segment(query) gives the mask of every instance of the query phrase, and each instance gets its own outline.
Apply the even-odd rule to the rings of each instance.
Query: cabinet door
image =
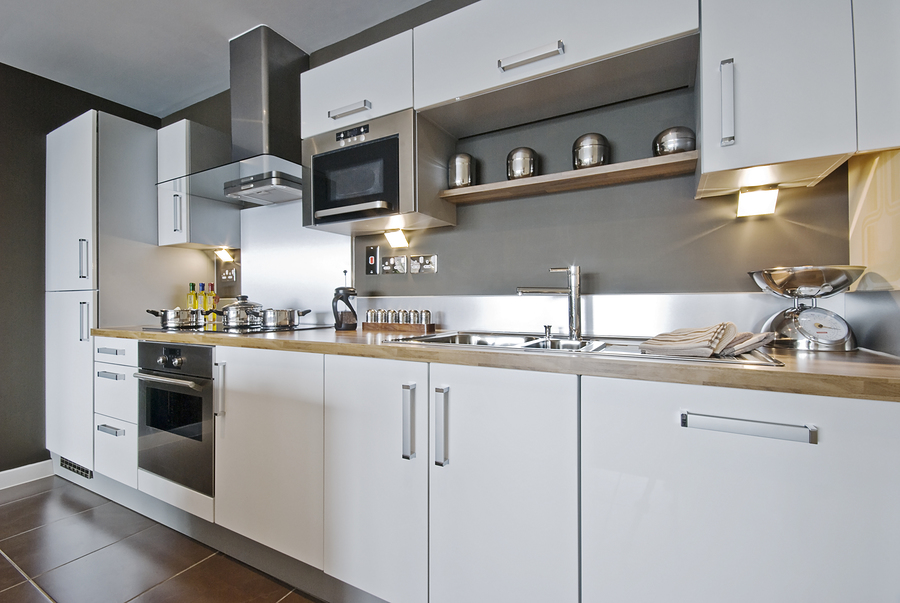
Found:
[[[896,462],[900,451],[900,404],[688,385],[584,377],[582,383],[583,601],[757,602],[762,601],[894,601],[900,589],[900,515],[897,511],[900,483]],[[817,426],[819,444],[681,427],[681,411],[725,417],[730,427],[771,427],[771,423]]]
[[[341,356],[325,356],[325,573],[393,603],[419,603],[428,599],[428,365],[423,363]]]
[[[481,92],[503,87],[604,56],[615,54],[698,30],[699,24],[697,0],[644,0],[628,2],[564,0],[550,4],[533,1],[481,0],[415,28],[415,107],[420,109]],[[546,57],[501,71],[497,62],[503,59],[504,65],[545,53]],[[564,53],[553,51],[561,41]]]
[[[577,376],[439,364],[431,366],[432,430],[430,492],[430,603],[457,603],[461,601],[578,602],[578,459]]]
[[[900,28],[900,4],[893,0],[853,0],[853,14],[856,72],[858,139],[858,150],[863,151],[900,147],[900,113],[897,109],[900,104],[900,41],[896,33]]]
[[[94,415],[95,471],[133,488],[138,489],[137,440],[137,425],[117,418],[98,413]]]
[[[48,292],[45,297],[45,403],[46,445],[48,450],[89,469],[93,469],[93,357],[90,328],[96,324],[97,295],[94,291]]]
[[[856,151],[856,124],[852,18],[850,0],[824,0],[816,3],[814,10],[804,3],[775,0],[701,0],[703,24],[701,46],[701,160],[704,173],[804,159],[852,153]],[[733,132],[733,144],[723,146],[722,139]],[[728,71],[733,66],[733,86],[729,86]]]
[[[190,171],[189,140],[190,132],[188,120],[181,120],[157,130],[157,183],[165,182],[188,175]]]
[[[189,234],[190,230],[189,198],[187,192],[187,178],[180,178],[157,186],[158,200],[158,242],[159,246],[184,244],[190,242]]]
[[[132,423],[137,423],[138,417],[138,382],[134,375],[138,367],[94,362],[94,411],[107,416]]]
[[[305,138],[413,107],[413,90],[412,31],[410,30],[303,73],[301,77],[301,136]]]
[[[48,134],[46,141],[46,291],[88,290],[96,288],[96,209],[97,175],[96,163],[97,151],[97,111],[89,111]]]
[[[216,347],[216,361],[221,367],[222,381],[216,385],[222,398],[223,415],[217,416],[215,522],[242,535],[317,568],[322,568],[323,527],[323,356],[316,354],[231,347]]]

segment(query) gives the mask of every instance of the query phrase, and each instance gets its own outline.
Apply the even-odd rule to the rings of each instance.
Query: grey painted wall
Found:
[[[382,235],[358,237],[355,242],[355,283],[360,295],[480,295],[513,294],[517,286],[564,286],[563,276],[546,273],[551,266],[581,265],[584,294],[759,291],[746,271],[780,265],[845,264],[849,261],[847,172],[844,166],[813,188],[782,190],[775,216],[735,219],[736,195],[695,201],[696,181],[693,175],[574,192],[458,207],[458,226],[409,233],[411,248],[396,254],[438,254],[437,275],[364,275],[364,246],[380,245],[382,255],[392,255]],[[456,150],[472,154],[478,161],[478,183],[504,181],[507,151],[519,146],[531,146],[542,157],[542,174],[571,170],[571,145],[580,134],[593,131],[604,134],[611,142],[613,163],[651,156],[651,139],[667,126],[684,125],[695,128],[694,89],[682,89],[593,110],[460,140]]]
[[[9,316],[0,323],[0,472],[50,458],[44,446],[44,283],[45,137],[47,133],[92,108],[124,117],[151,127],[160,127],[156,118],[0,63],[0,179],[4,184],[0,189],[0,208],[3,218],[0,222],[0,286],[13,304]]]

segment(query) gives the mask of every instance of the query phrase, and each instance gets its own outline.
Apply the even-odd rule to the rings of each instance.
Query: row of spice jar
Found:
[[[366,322],[373,323],[417,324],[431,324],[432,320],[432,314],[430,310],[414,310],[400,309],[402,310],[369,309],[366,313]]]

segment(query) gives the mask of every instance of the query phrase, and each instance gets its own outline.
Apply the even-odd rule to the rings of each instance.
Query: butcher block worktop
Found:
[[[863,349],[849,353],[765,351],[785,365],[781,367],[732,365],[687,361],[603,357],[589,354],[487,349],[465,346],[451,348],[426,344],[388,344],[383,341],[397,335],[356,331],[338,332],[331,328],[246,335],[218,333],[178,333],[145,331],[140,327],[93,328],[91,334],[97,336],[196,344],[278,350],[514,369],[677,383],[900,402],[900,358]]]

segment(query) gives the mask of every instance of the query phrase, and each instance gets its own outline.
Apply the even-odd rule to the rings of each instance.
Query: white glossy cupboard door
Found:
[[[518,603],[578,602],[578,455],[577,376],[491,368],[431,364],[432,441],[430,471],[430,603],[514,601]]]
[[[413,107],[413,31],[409,30],[402,33],[305,72],[301,76],[301,136],[305,138]]]
[[[157,186],[158,246],[187,244],[190,240],[190,220],[188,186],[188,178],[179,178]]]
[[[863,151],[879,150],[900,146],[900,78],[900,38],[897,34],[900,29],[900,4],[894,0],[853,0],[854,37],[855,43],[858,137],[858,150]]]
[[[49,133],[46,138],[46,287],[47,291],[94,290],[97,286],[96,259],[97,137],[98,113],[92,110],[80,116]]]
[[[216,471],[215,522],[231,530],[317,568],[322,569],[323,531],[322,525],[323,509],[323,356],[318,354],[221,346],[216,348],[216,362],[220,367],[218,388],[224,413],[216,417]]]
[[[325,573],[392,603],[420,603],[428,600],[428,365],[424,363],[342,356],[325,356]]]
[[[700,25],[697,0],[645,0],[626,2],[564,0],[550,3],[533,0],[482,0],[415,28],[415,107],[419,109],[509,85],[604,56],[616,54],[697,31]],[[502,72],[497,64],[501,59],[506,69]],[[560,41],[563,53],[559,52]]]
[[[137,440],[138,436],[137,425],[117,418],[95,413],[94,418],[95,471],[135,489],[138,489],[138,469],[137,460],[138,444]]]
[[[48,450],[88,469],[93,469],[94,420],[93,405],[93,350],[89,329],[96,324],[97,292],[93,291],[65,291],[45,293],[45,410],[46,446]]]
[[[900,492],[900,438],[900,405],[893,403],[687,385],[582,377],[583,603],[614,601],[666,601],[676,603],[757,603],[761,601],[896,601],[900,586],[900,513],[896,510]],[[720,427],[757,431],[770,429],[774,423],[817,426],[818,444],[680,426],[681,411],[727,418]]]
[[[704,173],[804,159],[852,153],[856,151],[856,117],[851,4],[849,0],[822,0],[813,6],[800,2],[783,2],[779,0],[701,0],[702,21],[700,79],[702,84],[701,103],[701,160]],[[723,139],[732,135],[733,144],[723,146]]]

